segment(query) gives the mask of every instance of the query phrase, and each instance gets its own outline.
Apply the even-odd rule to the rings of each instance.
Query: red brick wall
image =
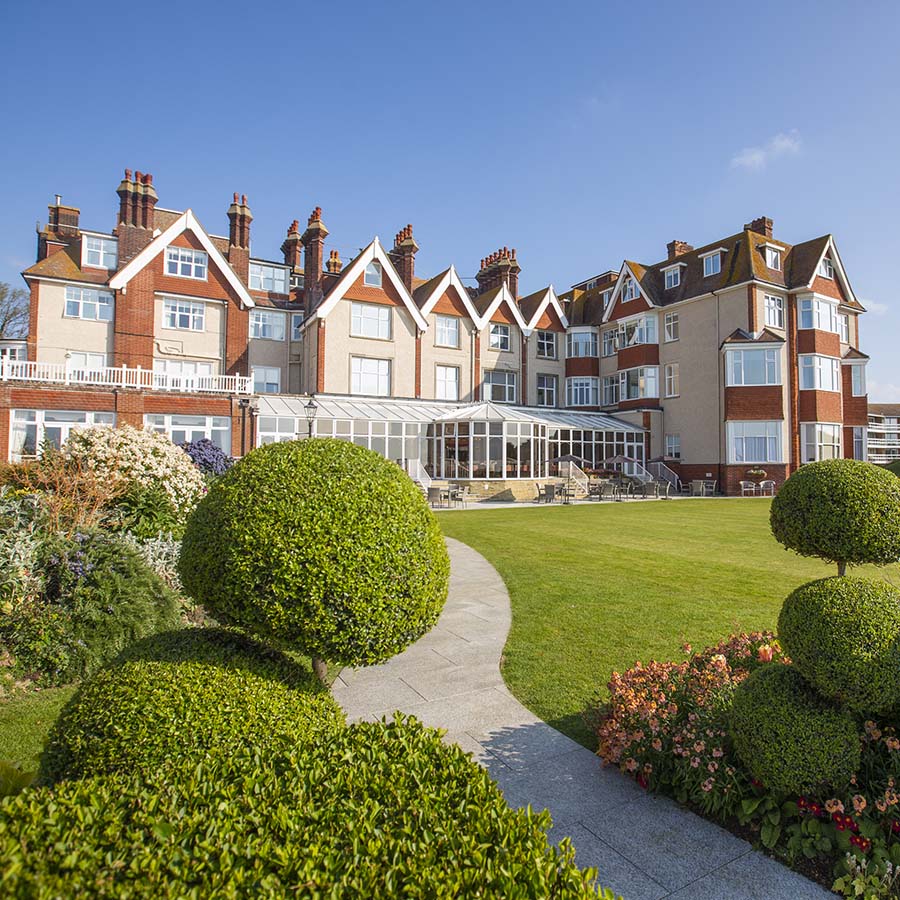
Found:
[[[750,469],[761,468],[766,472],[766,480],[776,481],[776,492],[789,477],[790,467],[785,464],[774,464],[768,463],[761,466],[747,465],[728,465],[722,467],[722,478],[719,489],[726,495],[741,495],[740,481],[757,481],[750,477],[746,474]]]
[[[38,314],[39,294],[40,286],[39,282],[33,281],[29,283],[30,293],[29,320],[28,334],[26,340],[27,358],[33,361],[37,359]]]
[[[565,360],[565,371],[566,377],[585,376],[599,376],[599,359],[595,357],[572,357]]]
[[[618,404],[618,410],[624,410],[643,408],[658,408],[660,405],[658,398],[643,398],[645,399],[625,400],[621,400]]]
[[[840,336],[836,334],[812,329],[803,329],[798,331],[797,346],[799,354],[807,354],[814,353],[837,358],[841,356],[840,349]]]
[[[621,370],[641,366],[659,365],[659,344],[644,344],[625,348],[618,351],[617,356],[617,368]]]
[[[521,341],[521,395],[518,402],[522,405],[528,405],[528,347],[526,337],[522,334]]]
[[[154,275],[152,268],[148,266],[134,276],[127,285],[127,292],[117,291],[115,297],[114,321],[113,365],[117,366],[126,365],[132,367],[140,366],[152,370],[153,362],[154,336]]]
[[[610,321],[614,321],[634,315],[636,315],[651,308],[642,295],[637,298],[627,302],[622,302],[621,298],[617,300],[616,304],[610,316]]]
[[[778,384],[769,386],[733,386],[725,388],[725,420],[772,420],[784,418],[782,387]]]
[[[855,398],[852,393],[852,365],[842,365],[843,411],[843,421],[845,425],[854,426],[866,426],[868,422],[868,404],[867,395]]]
[[[842,395],[836,392],[801,390],[799,396],[798,422],[806,423],[813,422],[841,423],[843,418],[842,413]]]
[[[836,274],[834,279],[824,278],[818,275],[813,279],[812,288],[815,292],[841,301],[846,302],[847,298],[838,282]]]

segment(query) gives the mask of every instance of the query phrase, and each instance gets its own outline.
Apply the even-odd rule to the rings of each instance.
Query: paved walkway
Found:
[[[630,900],[819,900],[835,896],[758,852],[746,842],[660,796],[648,795],[616,770],[604,768],[596,756],[535,717],[509,693],[500,675],[499,662],[511,621],[509,596],[499,575],[485,559],[464,544],[448,538],[452,566],[449,598],[437,627],[406,651],[382,665],[341,672],[332,690],[351,720],[377,719],[398,709],[448,732],[446,740],[458,743],[490,771],[512,806],[548,807],[554,820],[553,839],[572,838],[578,864],[598,868],[601,882]]]

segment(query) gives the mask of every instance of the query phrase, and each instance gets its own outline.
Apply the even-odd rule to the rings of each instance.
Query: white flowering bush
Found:
[[[168,497],[179,519],[184,520],[206,490],[204,478],[188,456],[166,436],[150,431],[143,431],[127,425],[114,428],[103,426],[72,431],[62,450],[65,458],[77,461],[103,478],[122,481],[131,486],[135,485],[144,489],[162,489]]]

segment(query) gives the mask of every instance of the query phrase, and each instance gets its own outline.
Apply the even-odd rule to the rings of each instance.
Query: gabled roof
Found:
[[[844,354],[842,358],[844,360],[867,360],[871,358],[866,354],[856,348],[850,347]]]
[[[518,305],[528,329],[534,329],[549,305],[553,308],[564,328],[568,328],[568,321],[553,287],[552,285],[519,299]]]
[[[196,236],[211,260],[238,296],[243,306],[250,309],[256,305],[247,288],[240,280],[225,257],[193,214],[192,210],[188,209],[170,224],[163,232],[159,234],[142,250],[110,279],[110,287],[125,292],[129,281],[142,270],[176,238],[185,231],[190,231]]]
[[[480,320],[477,324],[480,329],[486,327],[495,311],[504,303],[508,306],[517,325],[524,331],[530,331],[511,293],[505,283],[474,298],[474,304],[480,316]]]
[[[722,345],[737,343],[743,344],[750,343],[768,344],[777,343],[777,344],[786,343],[785,338],[766,328],[759,332],[756,337],[744,329],[738,328],[722,341]]]
[[[633,278],[639,288],[641,296],[652,306],[657,305],[649,288],[649,281],[646,267],[633,261],[625,260],[620,269],[611,298],[606,308],[603,312],[601,322],[607,322],[620,297],[627,276]]]
[[[111,273],[103,269],[87,268],[81,269],[81,243],[74,243],[60,249],[26,269],[22,274],[26,280],[33,278],[49,278],[70,281],[86,282],[97,285],[106,285]]]
[[[440,298],[451,286],[455,289],[470,317],[479,329],[483,327],[478,311],[454,267],[450,267],[414,289],[413,298],[423,316],[429,315]]]
[[[398,293],[404,305],[421,331],[427,330],[427,322],[406,287],[377,237],[370,243],[348,266],[343,269],[340,276],[324,299],[316,308],[314,312],[316,318],[323,319],[331,312],[364,271],[366,266],[373,261],[378,261],[387,276]]]
[[[846,305],[864,312],[865,310],[856,297],[849,282],[832,234],[828,234],[819,238],[793,246],[791,253],[791,285],[794,289],[806,286],[811,288],[821,262],[826,255],[830,258],[835,274],[843,287],[847,298]]]

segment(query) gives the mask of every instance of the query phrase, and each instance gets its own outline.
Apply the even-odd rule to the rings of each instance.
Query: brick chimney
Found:
[[[289,266],[294,272],[300,272],[302,268],[302,242],[299,230],[299,220],[294,220],[288,228],[287,235],[280,249],[284,256],[285,264]]]
[[[343,264],[338,251],[336,250],[331,250],[327,264],[327,272],[331,274],[338,274],[341,272]]]
[[[516,249],[512,248],[510,255],[509,282],[509,288],[514,300],[518,301],[518,279],[521,268],[517,262],[516,253]]]
[[[677,240],[673,240],[667,244],[667,255],[669,262],[693,250],[693,246],[683,241]]]
[[[771,239],[773,235],[773,219],[766,217],[758,217],[748,224],[744,224],[744,230],[754,232]]]
[[[79,233],[79,223],[80,209],[62,204],[60,195],[56,195],[55,203],[48,206],[48,231],[54,232],[61,237],[77,237]]]
[[[304,282],[306,306],[308,311],[312,311],[319,303],[323,295],[322,285],[324,250],[324,242],[329,232],[321,220],[322,209],[317,206],[310,215],[308,221],[308,226],[301,239],[305,249],[304,260]]]
[[[135,171],[133,180],[131,170],[126,169],[124,178],[117,189],[117,193],[120,199],[120,209],[115,232],[119,240],[119,263],[120,267],[134,257],[151,241],[154,228],[155,208],[158,197],[152,182],[152,175]]]
[[[228,259],[229,263],[244,284],[249,284],[250,225],[253,217],[249,208],[246,195],[240,196],[234,192],[232,203],[227,212],[229,223],[229,238]]]
[[[394,246],[389,255],[394,263],[408,291],[412,292],[414,283],[415,255],[420,249],[413,236],[413,228],[410,223],[395,236]]]
[[[476,279],[479,286],[478,293],[481,294],[496,288],[502,284],[506,284],[515,299],[518,295],[518,275],[521,270],[515,257],[515,249],[511,252],[507,247],[499,249],[481,261],[481,267]]]

